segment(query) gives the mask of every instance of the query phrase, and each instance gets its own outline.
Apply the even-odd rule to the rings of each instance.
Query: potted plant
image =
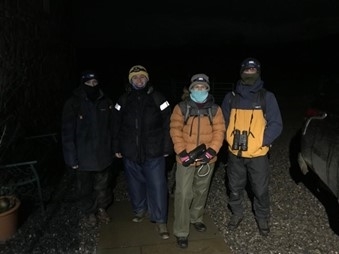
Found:
[[[19,209],[21,203],[20,201],[16,196],[12,195],[7,195],[9,196],[0,196],[0,242],[4,242],[13,236],[17,229],[18,221],[18,207]]]

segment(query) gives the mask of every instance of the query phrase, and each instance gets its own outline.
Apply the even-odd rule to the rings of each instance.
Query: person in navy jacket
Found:
[[[77,193],[73,194],[79,199],[79,207],[84,215],[87,224],[94,225],[98,222],[108,223],[110,218],[106,210],[113,200],[112,185],[112,176],[114,176],[112,164],[114,156],[113,149],[112,131],[113,115],[113,103],[111,99],[106,96],[100,88],[97,75],[92,71],[84,71],[81,76],[81,85],[73,91],[73,95],[65,102],[62,117],[62,144],[65,163],[69,168],[75,172],[76,180]]]
[[[249,182],[254,196],[253,203],[253,208],[260,234],[264,236],[268,235],[270,231],[269,226],[270,210],[269,185],[270,172],[268,158],[268,153],[275,139],[281,134],[283,126],[280,110],[275,95],[264,88],[264,83],[261,78],[261,65],[257,59],[251,58],[247,58],[241,63],[240,74],[240,79],[237,83],[234,91],[226,94],[221,107],[225,118],[226,128],[226,134],[225,138],[228,146],[228,165],[227,170],[229,194],[229,206],[232,212],[232,216],[228,224],[229,230],[234,230],[238,227],[244,216],[243,197],[247,182]]]

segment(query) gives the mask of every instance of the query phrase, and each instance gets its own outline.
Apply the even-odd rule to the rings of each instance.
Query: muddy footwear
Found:
[[[228,229],[232,231],[236,229],[239,225],[241,222],[243,218],[243,216],[233,215],[232,216],[229,222],[227,228],[228,226]]]
[[[197,223],[193,223],[194,228],[199,232],[203,232],[207,230],[207,228],[205,224],[201,222],[195,222]]]
[[[161,237],[161,238],[165,240],[169,238],[169,233],[167,229],[167,225],[164,223],[158,223],[156,224],[157,230],[159,233]]]
[[[146,216],[146,212],[142,212],[137,214],[133,217],[132,221],[138,223],[138,222],[142,222],[143,220]]]
[[[80,223],[86,227],[95,227],[97,224],[97,219],[94,213],[90,213],[92,214],[84,215],[82,218]]]
[[[186,237],[177,237],[177,244],[179,247],[184,249],[188,247],[188,238]]]
[[[265,237],[268,236],[269,232],[270,232],[270,229],[268,224],[268,220],[266,219],[257,219],[257,223],[260,235],[265,236]]]
[[[99,208],[97,213],[97,217],[100,223],[107,224],[111,221],[111,219],[109,215],[108,214],[105,209],[101,208]]]

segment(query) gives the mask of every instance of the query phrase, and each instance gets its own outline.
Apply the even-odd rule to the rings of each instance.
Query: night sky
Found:
[[[158,82],[164,79],[174,79],[188,82],[191,75],[200,72],[206,73],[213,80],[228,82],[235,82],[238,78],[240,62],[247,57],[256,57],[262,64],[264,81],[276,90],[286,88],[292,81],[302,83],[300,87],[308,87],[310,80],[317,82],[321,77],[334,74],[337,68],[339,33],[339,1],[332,0],[242,1],[190,1],[149,3],[145,1],[129,1],[119,2],[107,0],[96,1],[84,0],[75,0],[73,6],[73,15],[74,19],[73,38],[78,49],[79,69],[95,68],[102,73],[105,82],[118,87],[127,80],[127,74],[130,67],[136,64],[143,64],[148,70],[152,81]],[[287,84],[282,87],[272,84],[278,82],[280,86],[286,80]],[[290,87],[295,90],[295,83]]]

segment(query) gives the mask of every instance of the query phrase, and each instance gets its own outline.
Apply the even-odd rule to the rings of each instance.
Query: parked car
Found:
[[[339,78],[329,80],[321,85],[320,89],[307,111],[306,110],[305,119],[301,132],[301,144],[300,151],[298,155],[298,163],[301,170],[305,175],[310,170],[317,175],[325,187],[339,200],[339,95],[334,91],[339,85]]]

